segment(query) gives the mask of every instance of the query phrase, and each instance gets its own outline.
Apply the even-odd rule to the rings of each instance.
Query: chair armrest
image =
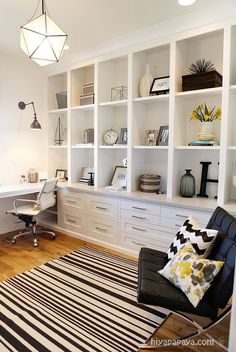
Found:
[[[14,210],[16,214],[18,214],[17,207],[19,204],[16,203],[32,203],[38,205],[38,202],[36,200],[26,199],[16,199],[13,204],[14,206]]]

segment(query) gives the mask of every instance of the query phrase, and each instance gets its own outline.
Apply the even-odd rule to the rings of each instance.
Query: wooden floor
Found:
[[[64,235],[60,233],[56,233],[56,240],[51,240],[45,236],[40,237],[38,241],[38,247],[33,247],[31,236],[23,236],[17,240],[16,244],[12,244],[11,241],[13,234],[0,235],[0,281],[1,281],[37,266],[64,255],[84,245],[88,245],[112,253],[120,255],[127,258],[136,259],[131,257],[109,249],[86,242],[82,241],[75,237]],[[187,331],[187,326],[182,325],[180,330]],[[179,331],[180,327],[177,320],[175,324]],[[152,348],[152,352],[158,351],[158,349]],[[143,349],[139,351],[147,351]],[[185,349],[181,350],[185,352]],[[155,337],[154,333],[153,337]]]
[[[1,281],[37,266],[64,255],[86,244],[90,246],[104,250],[112,253],[121,255],[120,253],[86,242],[82,241],[75,237],[64,235],[60,233],[56,233],[56,240],[50,240],[49,237],[43,236],[38,239],[38,247],[33,247],[32,242],[32,236],[23,236],[18,239],[15,245],[11,243],[11,241],[13,234],[0,235],[0,281]],[[134,259],[134,258],[121,254],[125,257]]]

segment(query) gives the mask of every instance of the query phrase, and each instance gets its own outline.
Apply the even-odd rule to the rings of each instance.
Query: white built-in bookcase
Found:
[[[49,174],[54,177],[56,169],[67,169],[70,183],[78,182],[81,175],[81,168],[86,166],[95,168],[95,188],[109,185],[115,166],[122,165],[122,159],[128,158],[128,177],[127,192],[139,191],[139,176],[144,173],[155,173],[161,175],[161,190],[169,198],[178,197],[180,180],[186,168],[191,168],[196,180],[196,191],[199,192],[201,173],[200,161],[210,161],[209,178],[219,179],[219,184],[208,184],[207,192],[212,199],[218,194],[217,204],[236,203],[236,191],[232,184],[232,175],[236,173],[236,25],[227,25],[221,27],[216,25],[210,30],[202,28],[197,32],[178,34],[177,38],[171,38],[166,42],[159,42],[151,47],[144,46],[134,50],[129,50],[126,54],[96,58],[93,62],[78,64],[77,68],[49,77],[48,90],[49,120]],[[212,60],[216,68],[223,76],[223,86],[218,88],[182,92],[182,75],[188,74],[188,67],[200,57]],[[196,138],[200,125],[199,121],[190,120],[191,113],[196,106],[205,102],[211,106],[222,106],[222,120],[213,122],[214,130],[220,145],[212,147],[188,146],[189,141]],[[139,87],[140,80],[145,71],[146,64],[149,64],[153,77],[170,76],[170,94],[140,98]],[[164,125],[169,125],[169,146],[144,146],[145,130],[156,129]],[[112,128],[119,132],[122,127],[128,127],[128,145],[105,146],[103,140],[104,131]],[[82,91],[82,84],[95,83],[95,104],[79,106]],[[128,100],[111,102],[111,87],[128,86]],[[55,127],[60,115],[65,136],[63,146],[54,146]],[[56,92],[68,91],[68,109],[57,109]],[[82,145],[84,130],[88,128],[95,128],[95,145]]]

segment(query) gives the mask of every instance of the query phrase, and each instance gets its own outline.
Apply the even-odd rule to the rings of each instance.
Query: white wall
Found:
[[[34,168],[39,171],[47,170],[47,124],[46,101],[46,88],[47,80],[46,75],[41,68],[26,57],[22,59],[11,55],[0,53],[0,152],[0,185],[14,184],[19,182],[20,174],[22,173],[26,174],[29,168]],[[34,101],[39,121],[42,127],[41,131],[30,130],[30,125],[33,120],[33,112],[31,104],[24,110],[18,110],[18,102],[22,100],[26,102]]]
[[[47,170],[48,161],[47,144],[47,114],[46,110],[47,84],[47,79],[46,75],[41,68],[32,62],[26,57],[22,59],[4,53],[0,53],[0,185],[6,185],[19,183],[21,173],[26,174],[29,168],[34,168],[38,171]],[[4,233],[21,227],[20,223],[15,225],[13,216],[6,215],[6,210],[12,208],[14,198],[0,199],[0,233]],[[18,101],[23,101],[27,102],[34,101],[37,114],[40,123],[42,127],[41,131],[30,130],[30,125],[33,120],[33,112],[31,104],[24,110],[18,110]]]

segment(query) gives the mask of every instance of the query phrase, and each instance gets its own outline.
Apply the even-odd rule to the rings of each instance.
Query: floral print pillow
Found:
[[[223,266],[224,262],[220,261],[216,261],[205,259],[198,255],[194,248],[189,241],[166,265],[159,273],[167,279],[173,284],[181,289],[186,295],[194,307],[198,307],[197,306],[210,286],[213,280]]]

